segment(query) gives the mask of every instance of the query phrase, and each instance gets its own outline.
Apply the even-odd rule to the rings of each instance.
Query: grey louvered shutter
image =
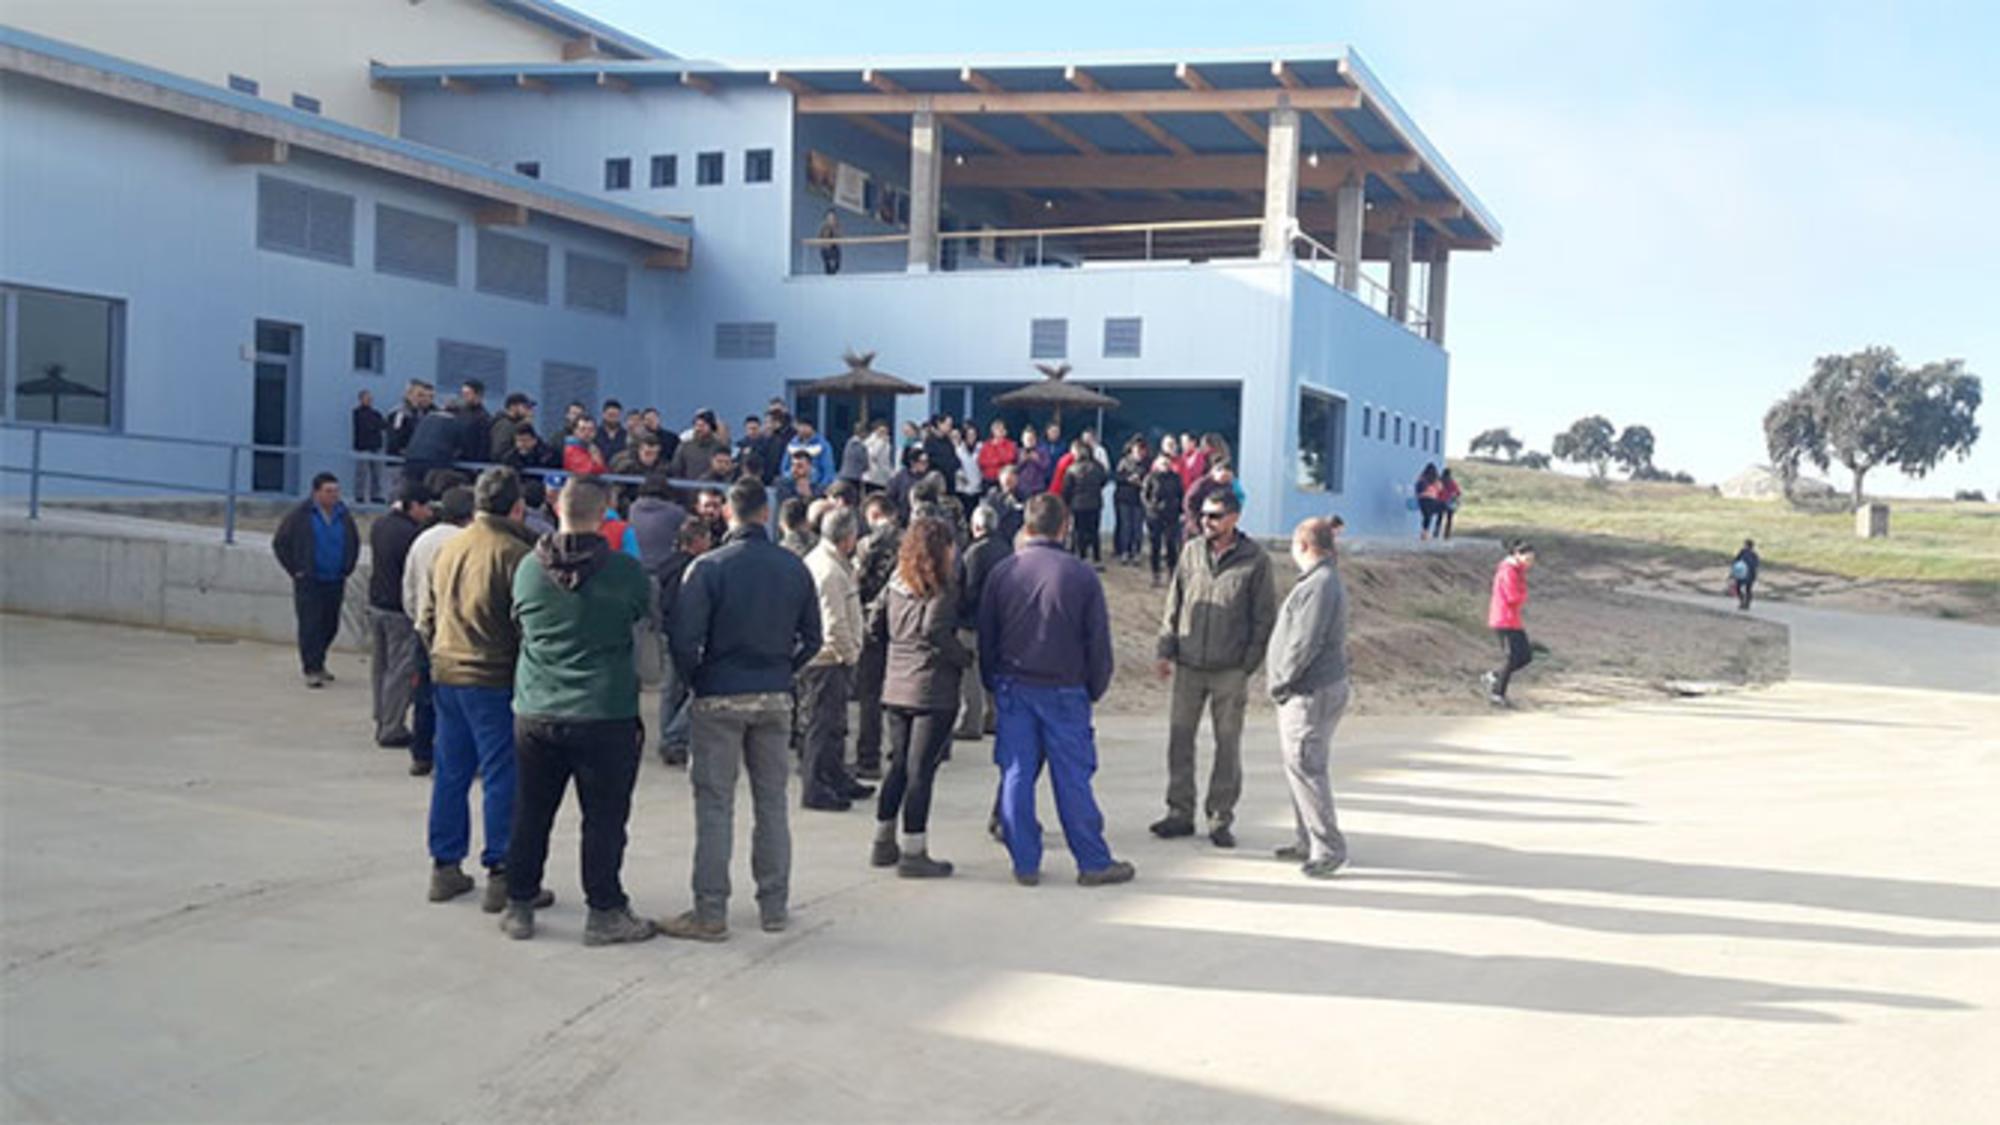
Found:
[[[549,274],[549,249],[545,244],[481,229],[477,242],[476,287],[483,292],[543,304],[548,302]]]
[[[1060,359],[1067,357],[1067,336],[1068,322],[1066,318],[1038,318],[1031,320],[1031,341],[1030,356],[1034,359]]]
[[[628,271],[623,263],[571,252],[565,255],[565,299],[568,307],[624,316],[627,308]]]
[[[456,286],[458,275],[458,226],[452,221],[378,203],[375,221],[375,268],[378,272],[403,276]]]
[[[490,402],[503,398],[507,389],[507,354],[504,349],[456,341],[440,339],[438,343],[437,382],[441,401],[448,394],[455,394],[459,384],[468,379],[477,379],[484,383],[486,397]]]

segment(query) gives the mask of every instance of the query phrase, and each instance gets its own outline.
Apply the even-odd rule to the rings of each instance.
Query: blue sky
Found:
[[[1499,252],[1455,257],[1450,312],[1452,453],[1477,429],[1507,424],[1534,447],[1586,412],[1655,429],[1659,463],[1715,481],[1763,458],[1759,419],[1769,403],[1808,374],[1814,356],[1887,343],[1912,362],[1959,357],[1987,379],[1986,439],[1968,462],[1948,461],[1922,482],[1878,470],[1870,491],[1920,495],[1971,487],[2000,493],[2000,242],[2000,5],[1971,3],[1358,3],[1323,0],[1253,0],[1249,3],[1018,1],[925,6],[737,2],[670,6],[651,0],[581,0],[589,12],[683,55],[711,58],[1352,44],[1507,230]]]

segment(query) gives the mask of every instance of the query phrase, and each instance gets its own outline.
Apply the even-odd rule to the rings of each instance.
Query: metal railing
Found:
[[[1392,289],[1371,277],[1357,265],[1352,286],[1347,284],[1337,252],[1301,230],[1294,230],[1292,237],[1294,258],[1316,273],[1330,276],[1335,284],[1352,292],[1373,310],[1386,318],[1399,323],[1417,335],[1428,337],[1428,316],[1424,309],[1407,294],[1404,299],[1403,316],[1397,316],[1396,299]]]
[[[1007,246],[1010,266],[1029,268],[1050,265],[1080,265],[1090,262],[1121,261],[1197,261],[1218,258],[1256,258],[1262,218],[1240,218],[989,229],[938,232],[938,245],[956,244],[973,246],[989,241]],[[802,243],[810,249],[908,244],[912,236],[907,233],[807,238]],[[969,254],[961,247],[960,257],[984,257]]]
[[[179,496],[219,497],[223,504],[223,541],[235,544],[242,500],[298,501],[299,495],[243,486],[245,453],[318,458],[325,464],[345,469],[363,461],[379,464],[385,493],[393,494],[405,457],[296,445],[270,445],[10,422],[0,422],[0,432],[29,434],[30,452],[28,465],[0,464],[0,474],[25,475],[28,479],[28,519],[40,520],[44,501],[43,481],[56,480],[142,489]],[[46,463],[45,444],[55,438],[148,443],[180,448],[214,450],[227,455],[227,475],[221,485],[50,468]],[[730,486],[725,482],[669,480],[670,485],[684,492],[724,491]],[[609,484],[638,486],[649,478],[642,475],[595,473],[591,478]],[[557,467],[526,467],[516,471],[537,478],[577,475]],[[496,463],[460,461],[437,466],[476,474]],[[352,509],[365,512],[386,510],[387,505],[354,498],[343,501]],[[776,491],[773,487],[772,518],[776,520]],[[103,501],[106,496],[90,496],[90,500]]]

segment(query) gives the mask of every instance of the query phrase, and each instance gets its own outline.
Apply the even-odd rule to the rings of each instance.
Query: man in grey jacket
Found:
[[[1214,760],[1204,808],[1210,842],[1221,848],[1235,847],[1232,824],[1242,784],[1241,741],[1250,677],[1263,661],[1277,608],[1270,556],[1257,542],[1239,531],[1240,503],[1232,490],[1220,489],[1206,497],[1199,511],[1202,535],[1185,547],[1166,594],[1157,650],[1159,676],[1172,679],[1169,727],[1167,816],[1149,827],[1157,837],[1170,838],[1194,834],[1196,734],[1204,707],[1208,708],[1215,740]]]
[[[1278,858],[1301,862],[1303,873],[1312,878],[1330,878],[1346,863],[1347,845],[1337,826],[1329,778],[1330,741],[1351,696],[1346,651],[1348,608],[1335,559],[1334,526],[1327,518],[1309,518],[1296,527],[1290,553],[1302,576],[1282,605],[1269,644],[1266,665],[1267,686],[1276,705],[1283,764],[1293,796],[1297,842],[1277,850]]]

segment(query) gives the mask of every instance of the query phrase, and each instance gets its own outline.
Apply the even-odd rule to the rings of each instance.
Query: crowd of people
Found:
[[[533,935],[553,817],[573,781],[581,811],[586,943],[726,938],[737,773],[748,773],[753,823],[750,863],[763,929],[786,927],[790,900],[789,778],[799,775],[801,809],[841,814],[873,798],[869,862],[912,879],[950,877],[954,865],[931,854],[927,831],[936,779],[955,742],[993,738],[997,779],[988,830],[1007,849],[1016,881],[1037,884],[1043,860],[1035,790],[1046,771],[1080,884],[1124,883],[1136,870],[1111,854],[1091,785],[1097,761],[1090,714],[1111,683],[1113,656],[1101,537],[1105,492],[1113,508],[1112,562],[1149,569],[1162,594],[1156,672],[1170,683],[1164,812],[1150,832],[1235,848],[1244,720],[1254,678],[1275,703],[1297,838],[1277,853],[1311,877],[1330,877],[1347,862],[1327,775],[1331,738],[1348,703],[1347,600],[1335,559],[1339,517],[1306,519],[1289,541],[1299,579],[1281,602],[1269,550],[1239,529],[1244,497],[1221,436],[1133,437],[1113,456],[1088,428],[1065,444],[1058,430],[958,427],[948,415],[906,426],[898,444],[885,421],[865,426],[839,450],[776,401],[734,440],[710,410],[671,434],[653,410],[568,408],[560,456],[534,430],[534,400],[516,393],[492,416],[475,381],[442,410],[416,381],[379,428],[402,468],[392,505],[372,526],[368,610],[375,742],[409,750],[411,774],[431,777],[429,898],[441,903],[472,892],[470,788],[480,782],[482,905],[517,939]],[[639,707],[642,678],[661,684],[652,744],[665,764],[688,769],[696,811],[690,909],[655,922],[634,914],[619,878],[633,789],[649,741]],[[274,535],[274,552],[295,582],[301,664],[308,688],[324,687],[343,585],[359,559],[360,533],[329,473]],[[1496,705],[1532,654],[1521,620],[1533,547],[1514,544],[1496,572],[1489,619],[1506,657],[1484,684]],[[1197,776],[1197,732],[1205,710],[1214,736],[1205,788]]]

